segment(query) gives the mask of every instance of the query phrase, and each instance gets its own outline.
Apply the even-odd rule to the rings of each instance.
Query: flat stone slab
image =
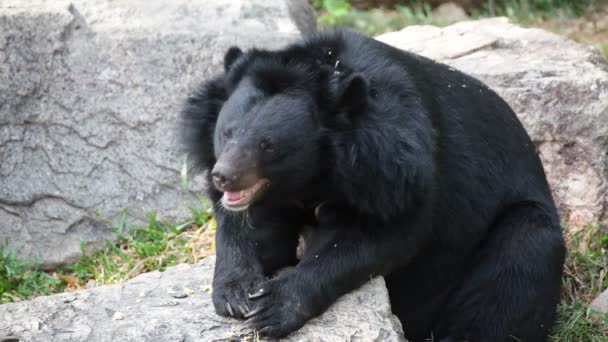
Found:
[[[9,336],[28,342],[73,341],[91,342],[104,341],[256,341],[251,330],[241,324],[238,320],[221,317],[216,314],[212,305],[211,286],[215,257],[210,257],[195,265],[183,264],[170,268],[163,272],[153,272],[140,275],[121,285],[105,286],[88,290],[37,298],[30,301],[0,305],[0,341]],[[287,337],[283,341],[405,341],[399,320],[392,313],[383,277],[377,277],[355,291],[342,297],[323,315],[312,320],[301,329]]]

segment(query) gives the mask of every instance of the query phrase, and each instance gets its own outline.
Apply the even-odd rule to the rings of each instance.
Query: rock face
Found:
[[[187,204],[197,204],[196,197],[180,187],[181,160],[176,150],[174,127],[181,102],[196,83],[221,70],[224,51],[231,45],[277,48],[316,29],[315,15],[306,0],[276,0],[252,2],[247,0],[140,0],[121,1],[101,0],[46,1],[42,0],[2,0],[0,4],[0,242],[9,239],[9,248],[16,248],[20,258],[38,258],[46,268],[72,261],[80,256],[80,243],[95,244],[113,237],[110,219],[117,219],[122,209],[127,208],[132,218],[143,219],[147,210],[154,210],[164,217],[180,216],[179,210],[187,210]],[[201,181],[192,180],[189,191],[200,191]]]
[[[105,286],[94,289],[39,298],[25,302],[0,305],[0,340],[9,336],[28,342],[73,341],[205,341],[256,341],[251,339],[252,333],[237,320],[216,316],[211,300],[210,288],[213,272],[214,258],[210,257],[196,265],[184,264],[170,268],[165,273],[154,272],[141,275],[121,285]],[[361,288],[340,298],[325,314],[312,320],[301,329],[289,336],[285,341],[404,341],[401,325],[396,317],[391,313],[388,295],[383,279],[379,277],[369,282]]]
[[[595,49],[572,42],[553,34],[537,29],[525,29],[511,24],[504,17],[486,20],[463,22],[444,28],[428,26],[413,26],[400,31],[381,35],[376,38],[398,48],[421,54],[463,71],[483,81],[504,98],[516,112],[537,146],[563,219],[571,229],[581,228],[599,222],[608,223],[608,66]]]

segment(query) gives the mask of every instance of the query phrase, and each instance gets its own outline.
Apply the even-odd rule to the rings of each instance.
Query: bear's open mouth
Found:
[[[270,182],[264,178],[259,180],[255,184],[248,188],[237,191],[228,191],[224,192],[222,199],[222,203],[225,208],[230,210],[235,211],[245,210],[260,193],[270,185]]]

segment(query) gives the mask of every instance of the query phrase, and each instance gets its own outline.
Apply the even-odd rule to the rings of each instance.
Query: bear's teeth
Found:
[[[241,191],[240,193],[240,197],[242,198],[245,197],[245,191]]]

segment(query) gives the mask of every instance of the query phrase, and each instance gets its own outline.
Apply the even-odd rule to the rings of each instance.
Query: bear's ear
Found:
[[[238,47],[234,46],[229,48],[224,57],[224,66],[225,72],[228,72],[234,63],[243,53],[241,49]]]
[[[338,80],[334,83],[333,96],[334,110],[348,112],[354,110],[363,109],[367,104],[368,82],[366,78],[361,74],[357,73],[354,73],[346,77]]]

